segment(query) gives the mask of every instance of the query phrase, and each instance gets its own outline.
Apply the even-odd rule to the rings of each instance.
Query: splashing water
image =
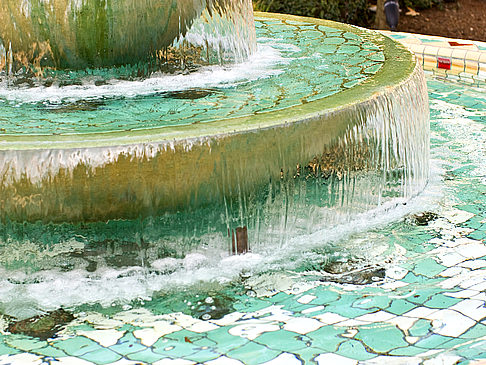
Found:
[[[121,71],[125,76],[145,76],[158,69],[168,71],[194,67],[200,64],[208,64],[241,61],[246,59],[256,48],[251,1],[246,0],[174,1],[165,0],[123,1],[99,0],[25,0],[21,2],[8,0],[1,0],[0,5],[0,77],[5,74],[28,77],[33,75],[47,77],[57,74],[55,70],[65,69],[79,70],[118,66],[133,65]]]
[[[280,128],[260,128],[257,133],[245,131],[239,140],[227,142],[231,133],[171,140],[131,143],[132,133],[110,146],[63,147],[76,133],[63,133],[65,139],[50,145],[51,149],[21,148],[6,137],[0,165],[3,202],[0,251],[1,274],[9,278],[1,285],[2,311],[21,318],[42,310],[92,303],[108,306],[114,303],[125,304],[137,298],[150,298],[157,291],[190,284],[197,280],[226,283],[245,273],[279,267],[290,258],[297,259],[303,251],[335,241],[338,236],[359,231],[373,224],[383,224],[383,217],[394,219],[408,213],[414,199],[427,185],[429,174],[428,98],[423,74],[418,67],[409,78],[385,91],[381,90],[368,100],[352,100],[342,114],[332,111],[324,115],[314,115],[304,122]],[[271,111],[304,106],[367,82],[384,64],[384,55],[364,30],[356,40],[346,31],[297,23],[268,23],[262,29],[278,26],[280,34],[290,28],[288,38],[305,30],[316,47],[288,46],[288,39],[276,44],[265,44],[250,62],[254,66],[242,76],[232,72],[240,66],[204,68],[185,76],[202,83],[196,91],[185,85],[173,93],[156,76],[133,82],[115,80],[113,85],[95,86],[91,81],[82,85],[18,87],[2,90],[1,101],[29,116],[30,108],[50,108],[59,118],[50,120],[62,125],[72,124],[79,111],[83,117],[112,111],[119,102],[121,111],[133,98],[137,103],[156,94],[156,104],[169,98],[176,106],[181,100],[202,109],[214,110],[213,95],[233,103],[233,92],[248,96],[237,109],[225,114],[224,123],[230,123],[234,119],[269,113],[267,109],[244,109],[251,105],[269,105]],[[247,226],[251,253],[236,257],[229,255],[232,231]],[[317,63],[319,70],[305,77],[283,79],[287,67],[298,73]],[[122,97],[114,91],[118,86],[135,92],[131,97]],[[123,185],[118,182],[128,171],[133,172],[133,183]],[[53,132],[49,131],[40,134],[32,133],[38,144]],[[71,289],[61,298],[52,291],[66,286]],[[337,88],[322,81],[333,75]],[[127,116],[119,114],[108,121],[118,123]],[[235,146],[257,146],[242,153]],[[110,139],[110,133],[99,133],[101,142]],[[252,139],[262,135],[265,143],[255,144]],[[92,97],[85,97],[86,90],[101,93]],[[192,26],[199,29],[204,26],[197,19]],[[163,188],[157,183],[162,179],[168,182]],[[210,79],[223,74],[219,83]],[[189,30],[186,38],[197,37]],[[115,94],[102,96],[107,89]],[[204,131],[204,119],[198,121]],[[168,83],[180,80],[177,75]],[[199,79],[205,71],[207,79]],[[294,127],[303,128],[294,134]],[[353,54],[340,55],[345,50]]]

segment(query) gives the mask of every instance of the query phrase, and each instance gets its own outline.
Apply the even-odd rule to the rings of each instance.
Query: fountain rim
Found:
[[[49,135],[4,135],[0,137],[0,150],[35,150],[108,147],[141,144],[178,143],[223,137],[236,134],[256,132],[260,130],[282,127],[314,119],[364,102],[381,95],[391,88],[397,87],[408,79],[415,69],[414,55],[400,43],[375,31],[328,20],[282,14],[259,12],[255,12],[254,17],[263,20],[278,20],[311,23],[354,33],[372,35],[373,41],[383,52],[386,61],[377,73],[354,87],[323,98],[303,104],[260,114],[234,118],[229,118],[203,123],[132,130],[89,133]]]

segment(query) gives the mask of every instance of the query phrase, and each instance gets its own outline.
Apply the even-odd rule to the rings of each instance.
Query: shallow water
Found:
[[[37,313],[36,308],[55,309],[62,304],[77,318],[53,339],[41,340],[18,334],[6,334],[5,320],[0,350],[2,363],[40,362],[65,357],[68,364],[74,357],[100,364],[110,363],[121,359],[151,363],[163,359],[183,359],[191,363],[229,363],[229,358],[247,364],[258,364],[273,360],[278,364],[296,364],[313,359],[319,363],[447,363],[486,358],[486,295],[486,215],[485,206],[486,114],[485,89],[434,79],[428,79],[431,114],[431,178],[424,192],[410,201],[389,210],[378,210],[359,215],[350,223],[308,236],[303,235],[286,247],[274,247],[234,257],[203,249],[184,258],[162,259],[153,263],[150,270],[139,267],[123,268],[123,264],[90,273],[77,271],[64,273],[41,271],[42,278],[30,277],[27,283],[21,273],[2,282],[0,292],[2,311],[24,318]],[[116,262],[127,253],[114,251],[107,254]],[[92,298],[93,304],[75,305],[80,298]],[[19,258],[29,254],[29,247],[18,247]],[[56,293],[63,287],[62,300]]]

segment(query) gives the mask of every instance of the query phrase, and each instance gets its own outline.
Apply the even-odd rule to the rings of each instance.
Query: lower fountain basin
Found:
[[[77,96],[78,91],[86,86],[57,87],[63,99],[54,101],[48,96],[52,89],[43,86],[38,90],[18,88],[1,92],[0,109],[15,113],[15,117],[6,120],[0,139],[0,188],[1,220],[6,221],[78,222],[136,218],[218,205],[223,211],[230,201],[244,201],[261,189],[268,198],[271,185],[313,179],[328,190],[330,178],[337,189],[325,206],[357,211],[382,204],[390,197],[407,199],[423,189],[428,177],[428,101],[423,73],[412,54],[396,42],[373,32],[333,22],[299,17],[257,13],[257,34],[261,42],[279,51],[280,64],[267,68],[263,77],[249,76],[240,80],[171,90],[156,85],[149,94],[125,97],[119,95]],[[114,89],[109,85],[91,86],[96,92]],[[183,83],[184,75],[177,76],[176,83]],[[233,108],[220,105],[224,99]],[[330,74],[334,83],[325,83]],[[345,186],[354,185],[351,193]]]

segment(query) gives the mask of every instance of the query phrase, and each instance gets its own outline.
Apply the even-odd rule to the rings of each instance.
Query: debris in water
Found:
[[[438,218],[438,214],[431,212],[423,212],[409,216],[407,220],[412,224],[419,226],[425,226],[429,224],[429,222],[436,220]]]
[[[46,340],[55,336],[62,328],[66,324],[74,320],[74,316],[70,313],[61,308],[52,312],[12,323],[8,326],[7,330],[13,334],[22,334],[38,338],[42,340]]]

